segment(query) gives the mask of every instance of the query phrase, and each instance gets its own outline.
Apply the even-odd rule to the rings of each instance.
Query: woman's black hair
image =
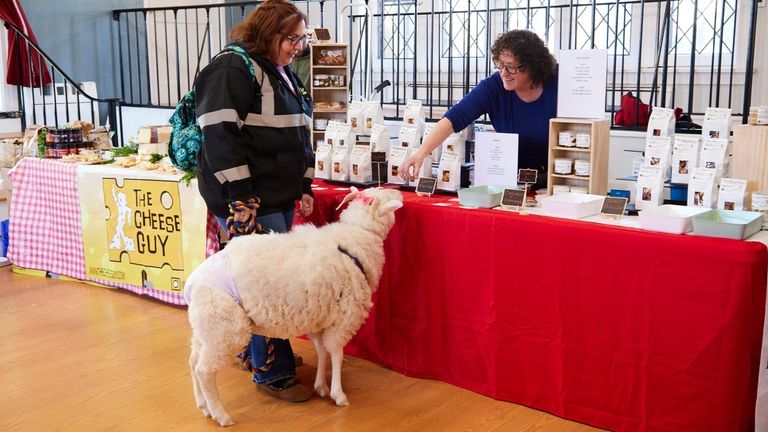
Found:
[[[555,71],[556,63],[554,58],[544,43],[538,35],[528,30],[517,29],[505,32],[499,35],[494,42],[491,48],[492,59],[494,63],[498,62],[500,55],[506,52],[514,56],[520,69],[526,71],[531,78],[533,85],[543,84],[553,78]]]

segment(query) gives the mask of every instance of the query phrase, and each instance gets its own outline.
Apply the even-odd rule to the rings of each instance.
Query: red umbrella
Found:
[[[42,57],[35,48],[31,47],[25,39],[17,34],[13,29],[8,28],[8,53],[6,82],[11,85],[30,87],[36,87],[51,83],[51,77]],[[32,31],[26,16],[18,0],[0,0],[0,19],[16,27],[28,37],[31,42],[38,44]]]

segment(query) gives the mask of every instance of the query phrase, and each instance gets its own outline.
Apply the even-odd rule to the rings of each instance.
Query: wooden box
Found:
[[[768,126],[760,125],[738,125],[733,128],[733,143],[731,165],[731,177],[748,180],[745,204],[745,209],[751,209],[751,192],[761,192],[768,193]]]

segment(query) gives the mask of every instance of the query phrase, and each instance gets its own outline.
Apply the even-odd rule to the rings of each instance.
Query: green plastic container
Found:
[[[694,234],[713,237],[720,237],[740,240],[746,239],[760,231],[763,223],[763,214],[758,212],[727,210],[719,210],[715,209],[710,211],[693,216],[693,230]]]
[[[467,207],[492,208],[500,205],[504,188],[499,186],[487,186],[477,186],[461,189],[458,192],[459,201],[461,205]]]

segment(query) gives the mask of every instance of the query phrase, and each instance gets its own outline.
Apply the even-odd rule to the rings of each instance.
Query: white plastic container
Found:
[[[554,161],[554,173],[559,174],[567,175],[572,173],[573,165],[573,160],[564,158],[556,158]]]
[[[576,136],[575,146],[578,148],[588,148],[590,147],[591,139],[591,135],[588,133],[577,133]]]
[[[693,232],[698,235],[729,238],[739,240],[746,239],[756,233],[760,230],[763,222],[763,214],[758,212],[742,211],[731,211],[712,209],[693,217]]]
[[[576,147],[576,133],[573,131],[561,131],[558,136],[558,142],[559,146],[564,147]]]
[[[604,196],[578,193],[570,193],[566,194],[553,195],[542,199],[542,208],[544,213],[548,215],[579,219],[597,214],[600,212],[604,198]]]
[[[584,160],[578,159],[574,161],[574,169],[575,175],[580,176],[590,176],[591,164],[589,160]]]
[[[693,207],[666,204],[661,206],[648,208],[639,212],[639,219],[641,228],[648,230],[676,234],[680,234],[689,232],[693,229],[692,222],[693,216],[709,211],[707,208]]]
[[[557,195],[571,192],[571,186],[567,185],[553,185],[552,192],[553,190],[553,195]]]

